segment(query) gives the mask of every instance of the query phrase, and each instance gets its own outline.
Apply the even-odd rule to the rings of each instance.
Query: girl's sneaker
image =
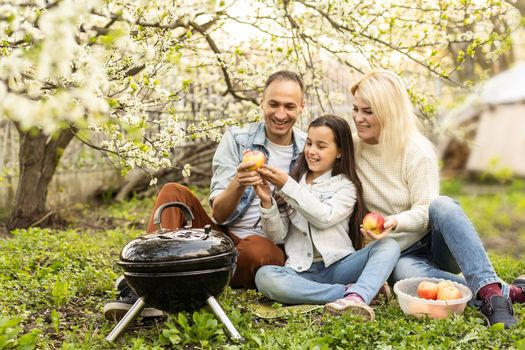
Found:
[[[370,304],[371,305],[375,306],[380,304],[383,302],[387,302],[392,299],[393,294],[389,285],[388,282],[385,282],[376,295],[372,300]],[[347,290],[354,284],[350,283],[346,285],[346,290]]]
[[[350,313],[355,315],[359,315],[368,320],[373,321],[375,318],[375,314],[372,308],[367,305],[359,295],[351,293],[343,298],[337,300],[329,303],[325,305],[325,310],[331,313],[336,314]]]

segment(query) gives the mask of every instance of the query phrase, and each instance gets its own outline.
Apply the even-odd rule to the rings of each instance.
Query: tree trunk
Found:
[[[18,128],[20,137],[19,166],[20,171],[15,200],[15,207],[8,220],[6,226],[7,230],[10,231],[16,228],[26,228],[43,219],[46,213],[46,208],[45,208],[49,184],[54,174],[65,149],[75,135],[75,131],[70,128],[61,130],[58,135],[52,137],[39,132],[35,133],[35,130],[24,131]]]

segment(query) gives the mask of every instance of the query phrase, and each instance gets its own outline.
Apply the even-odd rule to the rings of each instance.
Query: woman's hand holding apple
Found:
[[[369,230],[366,230],[361,228],[361,233],[369,240],[375,241],[383,238],[391,231],[391,229],[382,231],[380,234],[377,234]]]
[[[370,240],[377,240],[381,239],[387,235],[394,229],[396,228],[397,224],[397,219],[394,217],[387,217],[384,221],[383,225],[382,226],[383,230],[379,233],[374,232],[371,230],[367,230],[367,229],[361,225],[361,232],[364,236]]]
[[[394,217],[387,217],[383,225],[384,231],[388,231],[389,232],[395,229],[396,228],[398,223],[396,218]]]

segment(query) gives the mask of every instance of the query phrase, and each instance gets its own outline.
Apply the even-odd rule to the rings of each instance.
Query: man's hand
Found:
[[[254,165],[254,162],[247,162],[245,163],[241,163],[237,168],[237,180],[242,187],[261,185],[263,181],[261,176],[256,169],[251,171],[247,169]]]
[[[213,218],[218,223],[222,223],[226,221],[236,209],[247,186],[255,186],[263,184],[263,179],[257,171],[250,171],[246,169],[255,164],[252,162],[238,164],[235,175],[226,187],[213,201],[212,206]]]

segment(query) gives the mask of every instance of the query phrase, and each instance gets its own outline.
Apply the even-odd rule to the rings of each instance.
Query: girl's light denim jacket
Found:
[[[266,146],[267,142],[264,122],[251,123],[243,127],[233,127],[228,129],[223,136],[213,157],[212,166],[213,175],[211,180],[209,201],[211,206],[212,201],[225,189],[237,172],[237,167],[241,163],[244,150],[249,149],[262,151],[269,161],[269,152]],[[220,225],[229,225],[240,219],[246,212],[251,204],[256,195],[252,186],[248,186],[245,190],[236,209],[228,219]],[[290,170],[293,168],[299,155],[303,150],[306,138],[306,134],[297,128],[293,128],[292,133],[293,154],[290,166]]]
[[[323,259],[326,267],[355,251],[352,243],[348,235],[349,222],[356,200],[356,190],[354,184],[343,174],[332,176],[330,171],[313,180],[311,187],[305,183],[305,174],[298,183],[290,177],[285,184],[277,193],[282,196],[290,207],[287,213],[280,213],[274,200],[270,209],[260,207],[263,230],[268,238],[276,242],[284,241],[287,257],[286,266],[290,267],[299,272],[308,270],[312,263],[314,254],[312,240]]]

